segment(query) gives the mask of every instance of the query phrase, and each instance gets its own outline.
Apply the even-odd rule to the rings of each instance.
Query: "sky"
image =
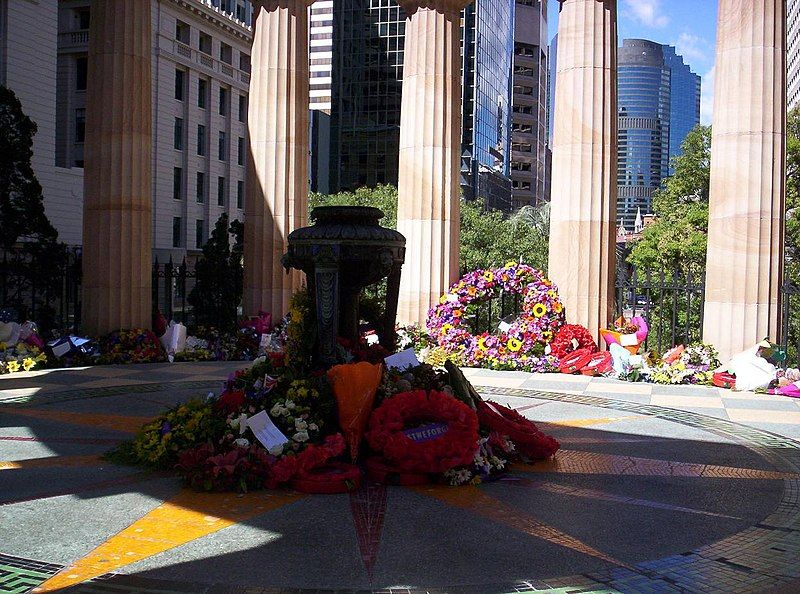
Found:
[[[618,32],[620,46],[624,38],[639,38],[675,46],[678,54],[683,56],[685,61],[695,73],[700,75],[702,80],[701,123],[710,124],[712,115],[717,5],[717,0],[618,0]],[[559,1],[549,0],[548,5],[549,14],[548,25],[550,39],[556,34]]]

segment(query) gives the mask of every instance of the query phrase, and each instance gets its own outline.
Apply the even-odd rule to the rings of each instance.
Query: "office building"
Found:
[[[247,98],[249,81],[252,9],[249,0],[152,0],[153,230],[153,254],[163,262],[170,256],[176,259],[199,251],[220,215],[226,211],[233,220],[243,216],[246,145]],[[90,17],[90,0],[61,0],[33,5],[26,2],[2,2],[0,20],[10,24],[3,32],[3,82],[19,95],[24,108],[39,126],[34,148],[34,169],[44,187],[46,212],[59,231],[61,240],[77,246],[82,242],[83,165],[86,89],[90,83],[87,62]]]
[[[787,0],[787,101],[789,109],[792,109],[800,104],[800,0]]]
[[[549,95],[548,80],[549,55],[547,41],[547,0],[517,0],[514,30],[514,56],[511,175],[512,181],[513,207],[518,208],[525,205],[535,205],[549,199],[547,162],[548,138],[547,108]]]
[[[633,229],[638,211],[645,215],[652,212],[652,197],[670,171],[670,158],[680,152],[680,146],[686,135],[699,121],[699,103],[700,81],[675,53],[674,48],[639,39],[626,39],[618,52],[618,176],[617,221],[627,230]]]

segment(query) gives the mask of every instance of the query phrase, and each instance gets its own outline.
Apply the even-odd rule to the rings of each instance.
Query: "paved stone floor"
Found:
[[[0,380],[0,593],[66,590],[80,592],[275,592],[344,591],[415,592],[800,592],[800,400],[701,388],[673,388],[578,377],[466,370],[483,395],[514,407],[561,440],[562,448],[554,460],[531,466],[516,466],[501,480],[476,487],[386,488],[369,483],[351,495],[310,496],[284,491],[246,494],[200,494],[182,489],[174,476],[104,462],[99,456],[169,404],[214,390],[238,364],[199,363],[128,367],[104,367],[3,376]]]

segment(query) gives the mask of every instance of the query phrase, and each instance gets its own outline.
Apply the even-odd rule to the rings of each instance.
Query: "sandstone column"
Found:
[[[151,65],[152,55],[150,2],[131,2],[127,0],[93,0],[91,7],[92,14],[88,60],[87,120],[85,150],[83,237],[83,329],[90,334],[102,334],[122,328],[149,328],[151,324],[151,154],[152,132],[151,97]]]
[[[406,238],[407,251],[400,289],[398,319],[402,323],[416,322],[425,325],[428,310],[458,277],[460,216],[459,211],[459,170],[461,111],[461,67],[459,54],[460,32],[460,11],[471,0],[399,0],[400,5],[407,11],[399,157],[399,178],[398,229]]]
[[[314,0],[255,0],[254,5],[254,38],[251,61],[252,69],[249,98],[248,125],[249,143],[246,186],[244,260],[245,264],[243,305],[245,314],[256,314],[261,309],[272,313],[275,320],[286,313],[291,295],[300,285],[303,276],[295,270],[288,276],[281,265],[281,257],[287,250],[287,236],[293,230],[306,224],[308,195],[309,107],[308,7]]]
[[[784,0],[720,0],[719,7],[711,171],[705,312],[703,334],[704,340],[715,345],[724,360],[766,337],[777,339],[780,315],[780,287],[784,254],[783,243],[785,200],[786,98],[786,9]]]
[[[598,328],[608,324],[614,305],[617,127],[616,72],[617,30],[616,0],[561,0],[558,34],[558,50],[553,151],[549,277],[556,283],[565,306],[568,322],[585,325],[597,340]]]

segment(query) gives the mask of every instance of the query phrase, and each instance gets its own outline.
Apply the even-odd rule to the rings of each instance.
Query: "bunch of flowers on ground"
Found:
[[[30,371],[43,364],[47,361],[46,355],[36,346],[21,341],[13,345],[0,342],[0,374],[14,373],[22,371]]]
[[[153,363],[166,361],[166,354],[155,334],[151,330],[135,329],[115,331],[103,338],[100,344],[101,353],[97,363],[104,364]]]
[[[685,348],[681,346],[677,347],[668,353],[656,364],[649,369],[647,379],[653,383],[666,384],[689,384],[712,385],[714,370],[719,367],[720,363],[716,349],[711,345],[703,343],[694,343]]]

